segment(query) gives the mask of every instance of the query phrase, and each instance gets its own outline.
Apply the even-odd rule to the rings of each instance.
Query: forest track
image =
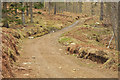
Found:
[[[83,23],[85,19],[83,18],[76,22],[72,25],[59,31],[48,34],[38,38],[32,39],[25,39],[23,45],[23,53],[22,53],[18,63],[19,63],[19,67],[24,67],[24,70],[14,72],[16,73],[16,77],[21,78],[110,78],[117,77],[114,75],[110,75],[108,71],[108,74],[105,73],[100,71],[96,71],[88,67],[84,67],[77,63],[78,59],[73,56],[65,55],[66,51],[65,52],[65,47],[58,42],[58,38],[59,38],[61,34],[74,28],[78,23],[83,24]]]

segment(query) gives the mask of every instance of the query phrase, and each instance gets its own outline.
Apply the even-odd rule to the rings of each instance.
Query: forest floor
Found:
[[[63,45],[58,42],[59,39],[62,34],[68,31],[75,29],[76,27],[77,26],[73,25],[65,29],[60,30],[56,32],[52,32],[49,34],[45,35],[41,37],[30,39],[24,39],[22,44],[21,45],[23,49],[23,50],[20,57],[19,56],[19,60],[15,63],[14,68],[15,77],[20,78],[117,78],[118,76],[117,71],[115,71],[108,69],[103,68],[99,67],[103,64],[97,64],[96,62],[92,62],[92,61],[87,59],[87,60],[80,58],[79,59],[74,57],[74,56],[64,54],[66,53],[66,52],[65,48],[67,47]],[[83,23],[85,19],[86,18],[82,18],[79,20],[79,24],[83,24]]]

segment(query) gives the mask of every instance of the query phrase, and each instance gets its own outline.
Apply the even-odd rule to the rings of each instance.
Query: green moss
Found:
[[[75,39],[70,37],[64,36],[62,37],[60,37],[58,41],[60,42],[58,43],[61,43],[65,45],[69,45],[71,43],[78,43],[80,42]]]
[[[59,40],[59,42],[64,44],[65,43],[71,43],[73,40],[71,38],[67,37],[61,37]]]

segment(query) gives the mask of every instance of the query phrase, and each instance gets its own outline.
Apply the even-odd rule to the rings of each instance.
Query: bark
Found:
[[[55,1],[54,12],[54,16],[56,13],[56,3]]]
[[[46,2],[44,0],[44,9],[46,9]]]
[[[49,7],[48,5],[49,10],[49,14],[50,14],[50,10],[51,6],[50,7],[50,2],[48,2]]]
[[[17,3],[15,3],[15,15],[17,15]]]
[[[72,5],[73,9],[73,14],[74,12],[74,1]]]
[[[30,13],[31,19],[31,23],[33,23],[33,9],[32,11],[33,5],[31,1],[30,4]]]
[[[1,23],[2,13],[2,4],[0,0],[0,21]]]
[[[25,13],[23,9],[22,10],[22,24],[25,25]],[[22,8],[24,8],[24,3],[22,1]]]
[[[68,4],[68,2],[66,2],[66,13],[68,9],[67,10]]]
[[[82,2],[79,2],[79,12],[82,13]]]
[[[118,35],[118,51],[120,51],[120,2],[118,2],[118,33],[117,31]]]
[[[99,4],[101,4],[100,15],[100,19],[102,22],[103,18],[103,5],[104,7],[103,1]]]
[[[27,2],[26,4],[26,8],[27,6],[26,11],[26,15],[29,16],[29,12],[28,8],[29,6]]]
[[[7,18],[8,18],[7,11],[7,2],[4,2],[3,5],[3,11],[4,9],[3,14],[3,19],[4,19],[3,23],[3,27],[9,28],[9,26]]]
[[[110,2],[110,16],[111,20],[110,18],[111,22],[113,31],[115,39],[116,49],[118,49],[118,44],[117,31],[118,22],[116,21],[118,21],[118,17],[117,12],[118,14],[117,10],[118,11],[117,7],[117,3],[116,2],[112,2],[111,4]]]

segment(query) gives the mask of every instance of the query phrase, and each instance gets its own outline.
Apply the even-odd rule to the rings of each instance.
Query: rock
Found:
[[[65,52],[65,55],[69,55],[68,51],[66,54]]]
[[[98,22],[94,23],[99,25],[101,23]]]
[[[73,56],[78,56],[75,54],[73,54]]]
[[[68,46],[69,44],[70,43],[65,43],[65,46]]]
[[[18,70],[27,70],[23,67],[18,67]]]
[[[33,39],[35,37],[28,37],[28,39]]]
[[[75,45],[75,43],[71,43],[71,45]]]
[[[35,59],[37,57],[33,56],[32,55],[32,59]]]
[[[26,64],[28,63],[24,63],[22,64]]]
[[[25,62],[22,64],[33,64],[30,62]]]
[[[73,71],[76,71],[76,69],[73,69]]]

